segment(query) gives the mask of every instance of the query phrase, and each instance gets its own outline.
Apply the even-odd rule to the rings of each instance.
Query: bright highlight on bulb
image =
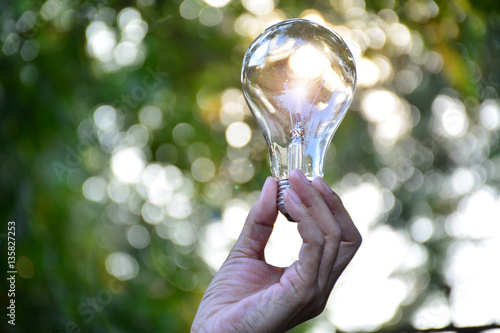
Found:
[[[307,20],[299,19],[291,19],[271,26],[252,43],[244,57],[242,69],[242,84],[244,94],[251,111],[264,135],[269,148],[272,175],[280,184],[278,203],[281,211],[290,219],[284,208],[282,196],[288,184],[289,173],[294,169],[301,169],[308,178],[323,177],[325,156],[332,138],[343,118],[353,98],[356,82],[356,72],[353,57],[344,41],[332,30]]]
[[[325,69],[326,69],[330,66],[328,59],[321,54],[316,48],[310,45],[300,47],[290,58],[289,63],[290,67],[293,71],[298,76],[305,79],[314,79],[319,77]]]

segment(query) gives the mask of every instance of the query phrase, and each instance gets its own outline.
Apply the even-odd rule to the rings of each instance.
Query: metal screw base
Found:
[[[279,210],[288,220],[288,221],[295,222],[288,213],[284,205],[284,199],[283,197],[285,192],[288,187],[290,187],[289,180],[290,179],[280,179],[282,180],[278,180],[278,189],[277,206]]]

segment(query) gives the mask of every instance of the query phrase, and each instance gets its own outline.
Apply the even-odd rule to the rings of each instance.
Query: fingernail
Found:
[[[287,188],[286,192],[287,192],[291,200],[298,204],[302,203],[299,197],[298,196],[292,189],[288,188]]]
[[[309,185],[310,183],[310,182],[307,178],[302,171],[298,170],[299,176],[300,179],[305,183]]]

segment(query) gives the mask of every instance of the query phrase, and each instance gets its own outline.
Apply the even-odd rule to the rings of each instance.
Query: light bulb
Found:
[[[242,67],[242,88],[248,105],[264,136],[270,152],[270,166],[272,175],[278,182],[278,209],[291,221],[283,202],[283,195],[289,184],[289,173],[294,169],[301,169],[309,180],[324,176],[324,165],[325,157],[332,138],[343,118],[353,98],[356,82],[356,72],[353,57],[345,42],[332,30],[307,20],[299,19],[291,19],[273,25],[256,38],[245,54]]]

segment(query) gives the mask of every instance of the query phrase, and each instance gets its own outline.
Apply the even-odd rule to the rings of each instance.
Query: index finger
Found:
[[[259,199],[249,213],[242,231],[230,254],[233,255],[244,255],[242,256],[264,260],[264,250],[273,229],[277,216],[277,208],[276,204],[277,192],[277,183],[273,178],[268,177],[264,185]]]
[[[325,202],[331,211],[342,231],[342,241],[360,245],[362,239],[360,234],[358,230],[352,220],[348,212],[344,206],[341,199],[329,186],[324,180],[318,177],[313,180],[312,184],[318,191],[322,196]]]

